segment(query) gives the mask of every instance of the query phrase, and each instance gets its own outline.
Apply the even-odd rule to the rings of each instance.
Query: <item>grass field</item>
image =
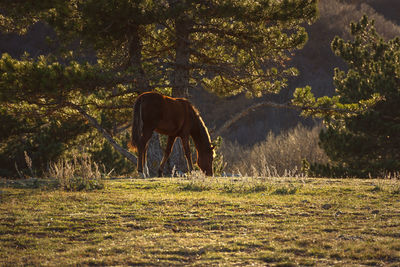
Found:
[[[150,266],[183,265],[269,265],[276,266],[373,265],[398,266],[400,262],[400,180],[354,180],[308,179],[203,178],[190,179],[169,178],[145,180],[126,179],[105,181],[105,189],[89,192],[69,192],[48,188],[39,181],[0,182],[0,266],[29,265],[117,265]]]

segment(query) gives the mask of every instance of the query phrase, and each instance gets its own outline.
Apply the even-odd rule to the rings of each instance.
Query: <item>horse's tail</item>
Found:
[[[139,140],[142,135],[143,127],[142,115],[141,106],[141,98],[138,98],[134,104],[133,119],[131,135],[131,140],[128,144],[128,146],[133,152],[137,153],[138,151]]]

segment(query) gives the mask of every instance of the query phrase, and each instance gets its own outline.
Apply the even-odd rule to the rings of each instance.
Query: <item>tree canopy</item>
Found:
[[[1,119],[7,121],[19,121],[20,132],[10,131],[2,137],[4,142],[1,149],[5,163],[15,160],[17,142],[30,143],[39,135],[38,129],[52,124],[51,129],[69,128],[71,121],[83,127],[74,127],[75,133],[68,135],[69,143],[60,139],[59,146],[64,148],[43,161],[56,157],[79,137],[90,133],[91,127],[84,127],[89,115],[110,133],[116,134],[121,126],[130,120],[130,106],[138,93],[149,90],[157,90],[173,96],[189,96],[190,89],[200,85],[211,92],[224,96],[242,93],[255,96],[278,91],[286,85],[287,78],[297,74],[297,70],[288,65],[293,53],[304,45],[308,38],[303,23],[311,23],[317,16],[316,0],[250,0],[246,1],[232,0],[163,0],[159,1],[143,0],[51,0],[35,1],[24,0],[20,1],[0,1],[0,29],[4,32],[16,32],[23,34],[34,24],[40,22],[48,24],[56,34],[48,40],[54,48],[50,54],[35,57],[25,54],[15,59],[5,53],[0,60],[0,100],[4,106]],[[5,151],[14,156],[4,156]],[[26,119],[31,123],[22,123]]]

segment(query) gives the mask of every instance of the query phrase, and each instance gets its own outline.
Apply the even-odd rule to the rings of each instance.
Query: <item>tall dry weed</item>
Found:
[[[239,173],[242,175],[246,175],[267,177],[290,176],[301,176],[302,163],[304,159],[310,162],[326,163],[328,159],[323,150],[318,145],[318,136],[322,126],[317,126],[310,128],[300,125],[284,133],[277,135],[269,133],[266,140],[249,148],[242,147],[236,143],[223,143],[221,151],[227,164],[225,171],[232,174]]]
[[[52,179],[56,179],[58,182],[60,188],[67,191],[74,191],[89,190],[100,189],[104,187],[104,183],[103,181],[104,175],[101,171],[97,163],[93,162],[89,154],[84,153],[82,154],[74,154],[72,160],[61,159],[56,162],[50,164],[47,176]]]

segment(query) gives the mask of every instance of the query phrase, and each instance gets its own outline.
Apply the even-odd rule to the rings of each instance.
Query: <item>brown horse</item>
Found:
[[[139,95],[134,104],[133,121],[131,141],[129,146],[133,151],[138,153],[137,170],[143,177],[143,167],[146,162],[146,157],[149,139],[151,138],[153,131],[169,136],[163,158],[158,171],[158,175],[162,176],[165,163],[170,155],[173,146],[177,137],[181,137],[184,152],[186,157],[189,171],[193,171],[193,167],[189,143],[189,137],[191,136],[194,142],[197,152],[197,162],[199,167],[207,176],[213,176],[212,164],[213,158],[213,148],[207,128],[204,123],[197,110],[187,99],[181,98],[172,98],[153,92],[147,92]]]

